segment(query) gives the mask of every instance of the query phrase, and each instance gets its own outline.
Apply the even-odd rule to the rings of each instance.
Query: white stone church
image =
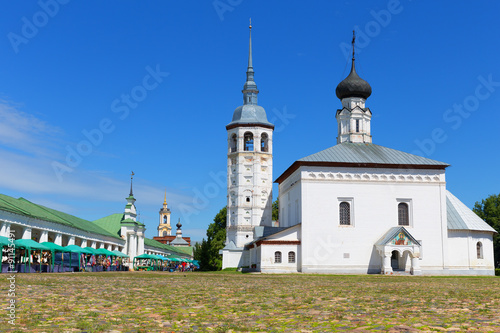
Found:
[[[243,91],[244,104],[234,111],[233,119],[226,127],[228,134],[228,155],[227,232],[226,247],[220,252],[223,256],[223,268],[234,267],[263,272],[350,273],[414,274],[443,275],[494,275],[493,238],[495,230],[482,220],[446,189],[445,171],[448,164],[381,146],[372,143],[371,126],[372,111],[364,105],[371,94],[371,86],[358,76],[355,69],[354,42],[351,73],[335,89],[341,108],[337,110],[338,134],[336,145],[296,161],[275,180],[279,185],[279,227],[272,225],[272,197],[273,125],[268,122],[265,110],[257,104],[258,91],[254,77],[250,26],[250,48],[246,82]]]

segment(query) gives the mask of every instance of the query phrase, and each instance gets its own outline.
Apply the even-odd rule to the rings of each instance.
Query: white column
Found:
[[[112,251],[112,246],[113,245],[109,244],[108,243],[107,250]]]
[[[48,231],[46,230],[41,230],[40,241],[40,243],[45,242],[49,241],[48,240]]]
[[[138,255],[140,255],[144,253],[144,235],[143,233],[139,233],[137,238],[138,238],[137,256]]]
[[[31,239],[32,230],[31,227],[24,227],[23,232],[22,239]]]
[[[384,252],[383,255],[383,264],[382,273],[387,275],[393,273],[392,267],[391,264],[391,260],[392,252]]]
[[[419,258],[417,257],[412,257],[411,260],[412,266],[410,272],[413,275],[420,275],[422,274],[421,270],[419,266]]]
[[[84,248],[88,246],[87,244],[87,240],[86,239],[82,239],[81,242],[81,247]]]
[[[104,242],[101,242],[99,248],[105,248],[105,246]]]
[[[137,256],[136,248],[137,242],[137,236],[134,234],[130,234],[129,237],[129,251],[128,255],[130,256],[130,260],[133,260],[134,257]]]
[[[68,245],[75,245],[75,236],[70,236],[68,240]]]
[[[62,234],[60,233],[56,233],[54,243],[57,245],[62,246]]]
[[[96,245],[96,241],[92,241],[91,243],[91,247],[95,249],[97,248]]]

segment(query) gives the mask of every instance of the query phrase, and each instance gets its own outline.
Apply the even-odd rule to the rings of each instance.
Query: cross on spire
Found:
[[[352,59],[354,62],[355,58],[355,30],[353,30],[352,46]]]
[[[133,188],[132,184],[133,180],[133,176],[135,175],[133,171],[131,173],[131,184],[129,196],[133,197]]]

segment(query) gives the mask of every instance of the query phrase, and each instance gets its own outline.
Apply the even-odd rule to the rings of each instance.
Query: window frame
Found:
[[[337,223],[339,227],[347,228],[356,226],[355,225],[354,204],[354,198],[352,197],[341,197],[337,198],[337,208],[336,206],[337,212]],[[341,224],[341,222],[340,205],[345,201],[348,205],[349,203],[350,224]]]
[[[282,255],[281,251],[275,251],[274,256],[274,263],[279,264],[277,263],[281,264],[282,262]]]
[[[288,262],[289,264],[293,264],[296,263],[296,255],[295,251],[289,251],[288,254]],[[292,257],[292,261],[291,259]]]
[[[476,253],[477,259],[484,259],[483,252],[483,245],[481,241],[478,241],[476,244]]]
[[[406,227],[413,227],[413,207],[412,203],[413,203],[412,199],[406,198],[400,198],[396,199],[396,201],[397,205],[396,206],[396,224],[397,226]],[[402,225],[400,224],[399,213],[399,205],[401,204],[406,204],[408,209],[408,225]]]

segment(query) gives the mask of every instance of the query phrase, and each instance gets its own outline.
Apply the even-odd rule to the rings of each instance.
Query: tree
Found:
[[[275,221],[279,221],[279,199],[276,199],[272,204],[272,220]]]
[[[491,226],[498,232],[500,233],[500,194],[498,195],[491,195],[484,199],[480,202],[476,202],[474,206],[473,210],[479,217],[485,221]],[[498,233],[493,236],[494,254],[496,267],[500,267],[500,237]]]
[[[214,218],[214,222],[210,224],[206,232],[207,240],[203,239],[201,244],[199,246],[195,246],[194,251],[194,258],[200,262],[200,270],[207,271],[211,271],[220,270],[222,267],[222,258],[219,252],[225,245],[226,233],[226,222],[227,210],[224,206]]]

